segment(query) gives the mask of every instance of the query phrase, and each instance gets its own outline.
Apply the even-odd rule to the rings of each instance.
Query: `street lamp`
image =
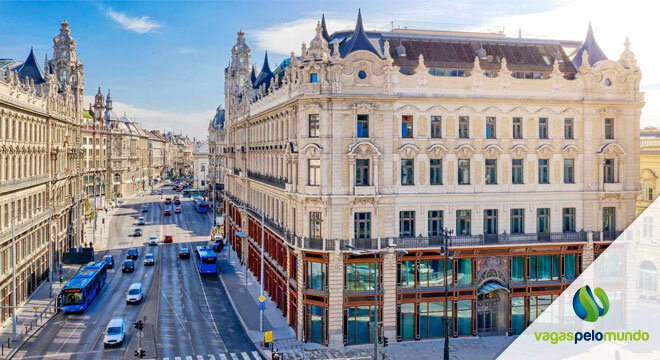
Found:
[[[22,217],[29,212],[35,212],[41,210],[41,207],[30,209],[26,209],[22,212],[18,214],[13,214],[11,220],[12,244],[12,309],[12,332],[14,342],[17,338],[16,327],[17,326],[16,321],[16,259],[15,234],[15,223],[16,217],[20,216]]]
[[[453,230],[450,230],[445,227],[442,231],[442,235],[443,245],[440,254],[444,254],[444,293],[445,291],[444,307],[444,360],[449,360],[449,323],[447,315],[448,301],[448,292],[447,261],[451,257],[449,249],[451,245],[451,235],[453,234]]]
[[[376,271],[375,282],[374,287],[375,291],[374,296],[374,327],[373,325],[374,333],[374,360],[378,360],[378,353],[379,331],[379,319],[378,298],[379,284],[378,279],[380,275],[380,269],[378,268],[377,257],[380,251],[357,251],[355,246],[346,243],[345,247],[350,250],[354,256],[367,255],[374,254],[374,268]],[[397,255],[404,255],[409,253],[404,250],[397,251]]]

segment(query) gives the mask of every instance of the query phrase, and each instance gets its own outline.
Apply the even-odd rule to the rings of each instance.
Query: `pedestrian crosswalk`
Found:
[[[162,360],[262,360],[262,358],[257,351],[251,351],[253,352],[227,353],[212,354],[202,355],[192,355],[169,357],[163,357]]]

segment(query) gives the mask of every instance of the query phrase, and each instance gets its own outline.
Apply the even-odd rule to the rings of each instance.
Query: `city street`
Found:
[[[144,319],[145,323],[142,347],[146,352],[146,358],[178,360],[193,359],[262,359],[243,330],[216,275],[199,275],[194,254],[188,259],[179,259],[178,250],[183,247],[193,248],[207,242],[210,236],[211,222],[207,214],[196,213],[192,200],[182,199],[182,214],[174,214],[174,205],[164,205],[159,194],[130,198],[115,212],[109,225],[108,250],[96,251],[97,260],[108,254],[114,255],[115,267],[108,271],[107,283],[87,310],[80,314],[58,314],[21,348],[15,358],[34,359],[133,359],[139,340],[133,324],[139,319]],[[103,341],[104,331],[111,318],[122,317],[127,325],[127,335],[123,344],[115,348],[104,348]],[[125,298],[129,286],[137,281],[143,284],[145,297],[139,305],[126,304]],[[121,265],[126,256],[127,249],[133,247],[140,249],[134,273],[121,273]],[[139,216],[144,216],[146,220],[141,237],[132,237]],[[156,259],[155,266],[144,266],[143,261],[146,253],[153,253]],[[158,246],[148,246],[148,240],[153,234],[159,238]],[[164,244],[162,240],[165,234],[174,236],[174,243]],[[165,208],[172,210],[172,216],[162,216]],[[143,205],[148,205],[148,213],[140,212]]]

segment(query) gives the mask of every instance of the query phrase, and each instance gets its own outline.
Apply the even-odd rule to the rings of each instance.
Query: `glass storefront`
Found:
[[[576,254],[564,254],[564,277],[567,279],[575,279],[576,277]]]
[[[327,312],[325,307],[316,305],[306,304],[306,318],[305,335],[306,341],[321,344],[327,344]]]
[[[400,314],[399,318],[400,332],[400,336],[402,340],[415,340],[415,311],[416,303],[406,303],[400,305]]]
[[[525,256],[516,256],[511,258],[511,283],[521,282],[525,281],[524,275]]]
[[[415,288],[415,261],[402,261],[400,264],[400,279],[399,286],[403,288]]]
[[[436,302],[425,302],[419,304],[419,337],[423,339],[444,337],[444,301],[438,301]],[[450,323],[449,327],[451,327],[452,311],[452,302],[449,300],[447,315]]]
[[[525,297],[511,297],[511,329],[513,335],[519,335],[524,331],[525,327]]]
[[[307,271],[306,272],[306,285],[308,289],[320,290],[325,291],[327,284],[327,263],[311,262],[306,262]]]
[[[457,300],[457,309],[456,313],[457,321],[457,331],[459,336],[468,336],[472,335],[472,300]]]
[[[457,259],[457,269],[456,284],[463,285],[467,285],[472,284],[472,259]]]
[[[346,332],[347,337],[346,341],[348,345],[359,344],[373,343],[372,338],[372,330],[371,328],[374,322],[375,312],[374,314],[373,306],[356,306],[354,307],[347,307]]]
[[[377,269],[374,263],[350,263],[346,264],[346,285],[347,291],[355,291],[374,290],[376,277],[378,276]]]

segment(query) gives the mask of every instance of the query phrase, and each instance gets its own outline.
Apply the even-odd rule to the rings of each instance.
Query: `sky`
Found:
[[[99,86],[105,95],[110,90],[116,112],[138,122],[148,129],[164,129],[198,138],[206,138],[208,124],[218,105],[224,102],[224,69],[228,64],[237,31],[242,29],[252,50],[252,61],[260,70],[264,52],[268,49],[270,64],[274,67],[292,51],[299,53],[302,41],[308,43],[314,37],[316,23],[324,12],[330,32],[354,27],[357,11],[361,8],[366,29],[386,30],[392,23],[428,29],[500,31],[515,37],[520,29],[524,37],[575,40],[584,40],[588,23],[592,22],[597,41],[610,59],[619,59],[627,35],[642,71],[642,91],[646,92],[646,102],[641,121],[642,126],[660,126],[660,68],[656,64],[660,51],[652,24],[658,20],[651,1],[627,0],[625,6],[614,0],[487,1],[483,0],[459,1],[344,1],[154,1],[0,1],[0,57],[24,61],[32,46],[41,65],[45,55],[52,56],[52,38],[58,34],[61,20],[66,19],[77,42],[78,57],[84,62],[86,103],[91,102]]]

